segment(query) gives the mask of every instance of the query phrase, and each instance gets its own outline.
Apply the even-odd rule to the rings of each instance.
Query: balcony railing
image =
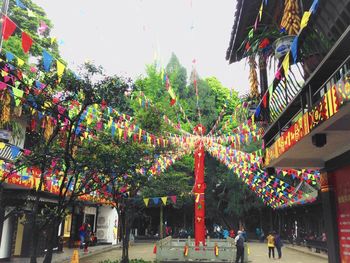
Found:
[[[278,128],[278,132],[266,143],[267,147],[266,164],[267,166],[272,160],[277,158],[285,152],[296,143],[311,132],[314,129],[340,111],[342,107],[350,101],[350,56],[348,56],[338,68],[314,93],[311,88],[303,90],[306,91],[299,97],[310,97],[306,100],[300,99],[300,104],[298,109],[292,117],[288,119],[284,126]]]

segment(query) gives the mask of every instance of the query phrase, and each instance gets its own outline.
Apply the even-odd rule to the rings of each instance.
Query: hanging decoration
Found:
[[[281,28],[283,28],[287,31],[289,35],[296,35],[299,33],[300,27],[300,23],[301,21],[299,16],[300,12],[299,5],[299,1],[291,0],[285,0],[285,4],[284,11],[281,23]]]
[[[151,197],[143,198],[144,203],[147,208],[149,206],[149,202],[151,199],[154,205],[158,205],[161,199],[163,205],[166,205],[168,200],[171,200],[173,204],[176,204],[176,196],[174,195],[170,195],[172,196],[155,197]]]

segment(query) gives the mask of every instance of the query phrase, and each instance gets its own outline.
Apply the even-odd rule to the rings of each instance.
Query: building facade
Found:
[[[350,144],[349,137],[350,127],[349,123],[350,119],[350,0],[335,1],[318,0],[310,1],[250,1],[238,0],[231,38],[226,58],[231,64],[253,55],[259,62],[261,101],[259,105],[261,112],[257,117],[266,123],[264,138],[266,148],[265,165],[269,170],[294,168],[319,170],[321,174],[319,197],[322,204],[323,216],[327,239],[329,262],[350,262],[350,227],[350,197],[350,186],[348,177],[350,173]],[[286,51],[282,54],[278,54],[277,46],[283,32],[283,38],[291,38],[285,45]],[[267,63],[269,59],[275,61],[274,78],[268,81]],[[297,28],[294,32],[288,26],[289,21]],[[289,20],[284,21],[285,14]],[[296,14],[300,18],[293,18]]]

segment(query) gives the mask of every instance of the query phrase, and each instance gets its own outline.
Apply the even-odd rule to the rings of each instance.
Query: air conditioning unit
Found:
[[[107,240],[107,231],[104,229],[98,229],[96,232],[97,239],[100,241],[103,241]]]
[[[97,225],[100,226],[105,225],[106,221],[105,217],[98,217],[97,221]]]

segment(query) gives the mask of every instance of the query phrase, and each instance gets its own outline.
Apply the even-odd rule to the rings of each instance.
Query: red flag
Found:
[[[172,107],[176,102],[176,100],[175,99],[171,99],[170,104]]]
[[[16,25],[11,19],[4,15],[3,18],[4,22],[3,23],[3,38],[4,40],[8,40],[11,35],[13,34],[17,26]]]
[[[176,196],[170,196],[170,198],[175,205],[177,198]]]
[[[25,32],[22,32],[22,47],[24,52],[27,53],[30,49],[32,45],[33,41],[31,37]]]
[[[265,95],[263,97],[263,105],[265,109],[267,105],[267,93],[265,93]]]

